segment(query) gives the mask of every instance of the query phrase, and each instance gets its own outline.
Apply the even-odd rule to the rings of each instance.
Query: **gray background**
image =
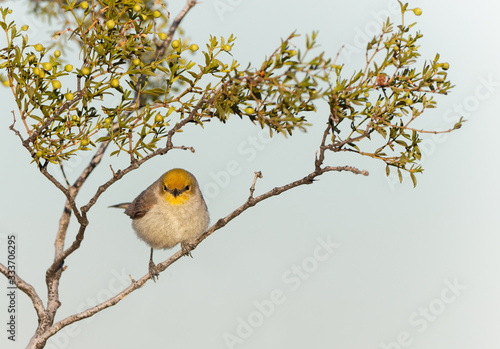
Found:
[[[418,176],[418,186],[414,190],[408,177],[402,185],[393,177],[386,178],[384,164],[351,156],[331,156],[326,159],[330,165],[354,165],[370,171],[370,177],[333,173],[322,176],[314,185],[295,189],[249,210],[205,241],[193,253],[194,259],[183,258],[162,274],[156,284],[150,282],[114,307],[67,328],[51,339],[46,348],[305,348],[497,348],[500,307],[498,200],[499,147],[498,132],[500,125],[497,103],[500,87],[498,25],[499,4],[495,1],[421,1],[413,1],[410,7],[421,7],[424,13],[418,18],[409,13],[407,21],[418,19],[418,28],[423,34],[421,56],[432,60],[437,51],[450,65],[449,76],[456,87],[449,96],[438,98],[438,108],[425,113],[423,127],[449,129],[460,115],[469,120],[462,129],[449,135],[427,136],[422,148],[425,173]],[[213,223],[245,201],[254,171],[261,170],[265,177],[257,183],[257,194],[301,177],[312,169],[314,156],[327,115],[324,105],[317,114],[309,117],[313,127],[288,139],[279,136],[270,140],[248,121],[235,119],[226,124],[210,123],[205,130],[189,126],[177,143],[196,147],[196,154],[178,150],[148,163],[109,189],[90,213],[91,222],[81,249],[65,261],[68,268],[62,277],[59,319],[103,301],[129,284],[128,274],[137,279],[147,271],[148,247],[137,239],[125,214],[106,206],[130,200],[166,170],[181,166],[195,173],[208,202]],[[390,13],[394,2],[376,1],[223,0],[202,2],[187,17],[183,26],[202,49],[210,34],[239,37],[232,53],[245,66],[249,61],[258,65],[293,29],[303,34],[319,29],[322,47],[332,58],[343,43],[351,50],[343,52],[338,63],[346,63],[346,77],[363,63],[365,43],[388,14],[398,21],[399,13]],[[53,239],[65,199],[38,171],[9,128],[15,106],[7,88],[0,94],[3,112],[0,128],[3,163],[0,169],[0,260],[6,260],[6,234],[18,235],[18,272],[45,297],[44,274],[53,257]],[[0,337],[1,348],[24,348],[35,328],[36,319],[32,305],[24,295],[18,293],[18,342],[7,341],[5,331]],[[12,2],[18,24],[29,24],[32,43],[46,39],[46,25],[25,12],[26,1]],[[86,183],[78,204],[84,204],[110,172],[106,162]],[[66,170],[73,179],[91,157],[90,153],[73,160]],[[7,297],[0,296],[1,324],[6,320]],[[328,252],[318,249],[329,239],[338,246]],[[236,175],[223,175],[235,162],[241,171]],[[156,252],[156,262],[167,258],[173,251]],[[184,2],[174,1],[171,8],[173,16]],[[113,160],[115,170],[127,159]],[[71,225],[70,238],[74,237],[76,225]]]

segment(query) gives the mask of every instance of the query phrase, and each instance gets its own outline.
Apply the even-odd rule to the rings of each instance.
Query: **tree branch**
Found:
[[[57,259],[63,252],[67,229],[68,227],[72,210],[76,214],[78,211],[75,204],[68,199],[65,205],[63,213],[60,219],[59,227],[55,242],[55,258],[54,262],[50,268],[49,274],[53,274],[61,262]],[[73,199],[77,195],[82,186],[93,171],[101,161],[106,150],[110,143],[109,141],[102,143],[87,166],[69,190]],[[82,224],[82,223],[79,218],[79,223]]]
[[[20,132],[16,129],[15,130],[15,126],[16,120],[15,113],[12,109],[13,118],[13,122],[12,125],[9,126],[9,129],[15,133],[15,135],[19,137],[21,141],[22,144],[24,144],[24,140]],[[29,147],[28,150],[30,150],[30,154],[31,152],[30,148]]]
[[[220,219],[198,238],[191,243],[192,250],[196,248],[202,241],[212,234],[226,225],[232,220],[240,215],[248,209],[254,206],[260,202],[273,196],[276,196],[296,187],[307,184],[312,184],[316,178],[324,173],[333,171],[340,172],[345,171],[366,176],[369,174],[367,170],[360,170],[351,166],[340,166],[336,167],[325,167],[315,171],[298,180],[282,186],[273,188],[273,189],[255,198],[251,195],[245,202],[245,203],[223,218]],[[64,327],[82,319],[87,318],[105,309],[115,305],[132,292],[142,287],[150,278],[150,274],[148,273],[136,281],[132,279],[131,285],[115,296],[93,307],[59,321],[44,333],[39,340],[45,341]],[[180,250],[161,263],[156,266],[159,272],[163,271],[175,262],[185,255],[182,250]],[[259,170],[255,175],[250,191],[253,193],[257,179],[262,175]]]
[[[255,187],[256,183],[259,178],[263,178],[262,172],[260,171],[256,172],[255,171],[255,176],[251,187],[250,188],[250,192],[249,199],[253,198],[254,193],[255,191]]]
[[[32,302],[39,319],[43,317],[45,313],[45,309],[42,301],[35,290],[30,284],[26,282],[21,278],[16,273],[13,280],[18,289],[24,293],[30,298]],[[11,279],[11,275],[9,275],[9,271],[7,267],[0,262],[0,273],[4,274],[7,279]]]

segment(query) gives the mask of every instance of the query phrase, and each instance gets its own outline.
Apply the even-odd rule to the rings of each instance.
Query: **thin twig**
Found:
[[[345,45],[342,45],[338,51],[336,55],[334,61],[333,59],[332,65],[336,65],[336,63],[339,57],[341,52],[345,47]]]
[[[195,149],[193,147],[183,146],[173,146],[172,149],[188,150],[192,152],[190,153],[195,153]]]
[[[327,123],[327,126],[323,134],[323,137],[321,142],[319,151],[319,155],[316,156],[315,165],[316,170],[320,169],[324,161],[325,157],[325,153],[326,147],[325,149],[326,140],[332,128],[333,118],[331,114]]]
[[[253,198],[253,195],[255,191],[255,187],[256,183],[259,178],[263,178],[262,172],[260,171],[256,172],[255,173],[255,174],[253,182],[250,188],[250,194],[249,199]]]
[[[16,120],[15,113],[12,109],[13,121],[12,125],[10,125],[9,129],[15,133],[20,139],[23,144],[24,142],[24,140],[21,134],[18,130],[14,128],[15,126]]]
[[[60,169],[66,184],[68,188],[71,186],[69,182],[65,172],[64,167],[61,162],[60,164]]]
[[[74,200],[74,195],[71,189],[73,188],[66,188],[53,176],[49,173],[46,166],[40,168],[40,172],[60,190],[66,197],[79,223],[83,223],[85,221],[84,220],[78,209]]]

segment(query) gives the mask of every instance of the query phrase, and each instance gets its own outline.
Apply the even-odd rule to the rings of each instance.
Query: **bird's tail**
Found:
[[[120,204],[109,206],[111,208],[118,208],[127,209],[131,203],[122,203]]]

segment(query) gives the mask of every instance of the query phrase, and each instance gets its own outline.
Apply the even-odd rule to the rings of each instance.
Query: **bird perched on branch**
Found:
[[[131,203],[123,203],[110,207],[124,208],[126,213],[132,220],[132,226],[139,238],[146,242],[151,248],[149,271],[153,280],[158,277],[158,272],[153,260],[153,249],[169,249],[180,243],[184,255],[190,255],[190,241],[200,236],[207,229],[209,222],[209,216],[207,207],[196,179],[191,173],[183,169],[177,168],[167,172],[145,190]]]

